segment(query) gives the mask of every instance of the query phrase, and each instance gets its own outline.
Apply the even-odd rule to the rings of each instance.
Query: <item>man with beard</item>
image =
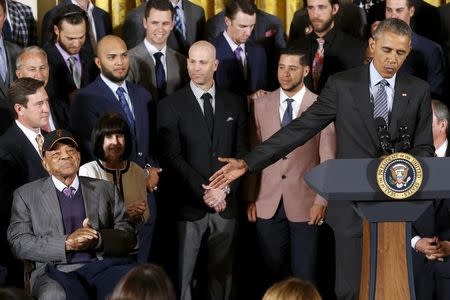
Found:
[[[339,29],[335,27],[335,18],[339,10],[339,4],[338,0],[308,0],[307,7],[308,16],[313,29],[310,34],[303,36],[299,40],[292,41],[292,45],[305,50],[311,63],[310,65],[311,75],[305,78],[305,85],[312,91],[319,94],[326,82],[329,76],[334,74],[363,64],[364,60],[365,47],[363,42],[343,32]]]
[[[100,70],[100,74],[95,81],[83,88],[75,95],[70,114],[70,126],[73,133],[79,142],[82,156],[82,161],[87,162],[95,159],[91,145],[91,133],[98,118],[106,112],[119,112],[129,124],[133,138],[133,150],[130,158],[144,168],[147,163],[153,166],[150,156],[150,138],[152,130],[151,122],[155,120],[152,107],[154,107],[150,93],[142,87],[127,81],[126,80],[129,68],[128,50],[123,40],[116,36],[110,35],[101,39],[97,46],[97,55],[94,61]]]
[[[151,149],[155,128],[155,105],[149,92],[141,86],[126,81],[129,69],[129,61],[127,47],[123,40],[116,36],[108,35],[101,39],[97,45],[95,63],[100,70],[100,74],[95,81],[79,91],[74,98],[70,114],[70,126],[79,143],[84,163],[95,159],[91,143],[91,133],[98,118],[104,114],[110,112],[120,113],[130,126],[132,139],[132,150],[130,159],[146,170],[147,189],[152,192],[156,190],[159,179],[158,174],[160,170],[151,155]],[[147,223],[143,224],[140,230],[140,238],[140,246],[149,250],[154,227],[155,214],[152,214]],[[147,202],[150,211],[156,211],[153,193],[148,193]]]
[[[336,144],[333,124],[331,124],[302,146],[258,174],[258,184],[253,184],[249,191],[247,214],[249,222],[256,222],[256,229],[263,266],[266,273],[264,277],[267,281],[264,289],[288,276],[293,276],[316,283],[316,268],[318,240],[318,225],[322,225],[325,215],[327,201],[319,195],[312,191],[303,179],[303,173],[326,160],[335,158]],[[303,83],[303,78],[309,74],[309,64],[304,53],[296,50],[282,50],[278,66],[278,80],[281,88],[256,100],[254,105],[255,135],[255,144],[264,141],[281,128],[300,115],[316,100],[317,96],[308,90]]]
[[[94,59],[92,51],[83,47],[89,27],[87,13],[75,4],[61,6],[53,20],[53,42],[46,45],[44,49],[47,53],[50,70],[48,89],[54,92],[54,97],[70,105],[70,97],[72,93],[92,82],[98,72],[94,63]]]

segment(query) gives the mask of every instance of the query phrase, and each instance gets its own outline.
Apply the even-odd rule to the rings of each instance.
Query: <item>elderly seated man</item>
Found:
[[[38,299],[105,299],[118,281],[134,265],[127,257],[129,252],[136,244],[135,232],[125,213],[123,202],[114,186],[106,181],[77,176],[80,162],[80,156],[77,143],[70,132],[63,130],[57,130],[46,135],[42,146],[43,158],[43,165],[50,175],[22,186],[14,192],[11,220],[8,230],[8,240],[14,253],[18,258],[30,261],[33,266],[30,276],[31,294]]]

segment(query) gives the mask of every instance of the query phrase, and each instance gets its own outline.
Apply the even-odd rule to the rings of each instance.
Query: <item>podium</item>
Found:
[[[409,198],[400,200],[388,198],[379,188],[376,181],[376,172],[381,159],[343,159],[329,160],[310,170],[305,176],[305,181],[319,194],[329,201],[351,201],[356,212],[363,220],[363,234],[361,276],[359,300],[408,299],[415,300],[414,283],[410,242],[411,238],[411,223],[420,217],[431,203],[432,199],[449,198],[450,192],[450,186],[446,180],[445,175],[450,168],[450,158],[418,158],[423,170],[423,181],[419,190]]]

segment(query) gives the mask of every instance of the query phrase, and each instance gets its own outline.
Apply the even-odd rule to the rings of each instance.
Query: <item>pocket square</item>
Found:
[[[234,118],[232,117],[228,117],[226,121],[227,122],[234,121]]]

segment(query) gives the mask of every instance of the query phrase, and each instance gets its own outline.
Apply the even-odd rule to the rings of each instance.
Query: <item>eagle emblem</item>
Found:
[[[395,184],[395,186],[399,189],[406,187],[411,179],[411,178],[412,177],[408,176],[409,167],[405,164],[401,163],[397,163],[390,168],[391,174],[391,184]]]

